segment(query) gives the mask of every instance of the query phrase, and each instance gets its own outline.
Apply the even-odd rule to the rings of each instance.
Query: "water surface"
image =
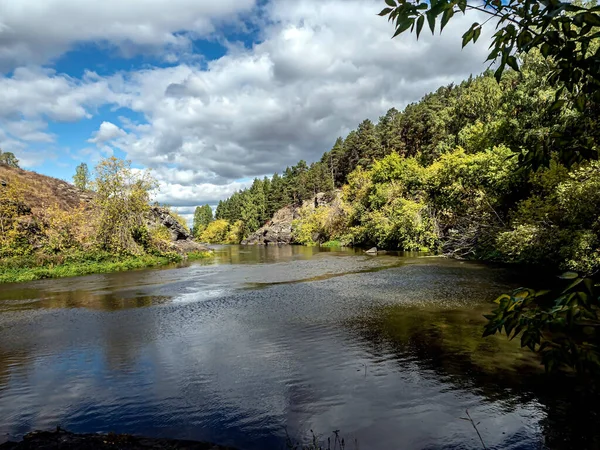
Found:
[[[598,400],[570,378],[546,377],[533,355],[502,337],[481,339],[482,316],[499,293],[527,282],[527,274],[478,264],[412,255],[367,256],[359,252],[297,247],[256,247],[218,246],[216,259],[166,269],[138,271],[0,286],[0,441],[15,439],[32,430],[60,426],[76,432],[121,432],[164,437],[206,440],[246,449],[285,449],[286,433],[298,440],[310,437],[311,430],[326,437],[338,429],[350,448],[370,449],[481,449],[481,444],[470,423],[461,419],[469,409],[488,448],[519,449],[558,448],[598,448]]]

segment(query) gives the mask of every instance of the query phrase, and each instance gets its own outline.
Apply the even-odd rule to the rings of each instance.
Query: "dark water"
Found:
[[[482,449],[472,424],[460,418],[469,410],[488,448],[509,449],[566,448],[598,448],[598,400],[573,379],[546,377],[531,354],[502,337],[481,339],[482,316],[499,293],[527,282],[527,274],[476,264],[424,257],[387,255],[370,257],[363,254],[296,247],[221,247],[214,261],[205,261],[178,268],[132,272],[0,286],[0,441],[17,438],[31,430],[60,426],[76,432],[119,432],[177,438],[207,440],[244,449],[284,449],[287,433],[295,439],[309,438],[311,429],[325,438],[338,429],[350,449]]]

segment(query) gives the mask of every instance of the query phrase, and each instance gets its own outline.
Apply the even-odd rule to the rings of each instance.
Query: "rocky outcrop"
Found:
[[[242,245],[266,245],[289,244],[293,242],[292,229],[292,221],[298,218],[298,207],[288,206],[277,211],[271,220],[257,231],[253,233],[246,239],[242,241]]]
[[[172,250],[182,254],[185,254],[195,252],[202,252],[213,251],[205,246],[194,241],[190,232],[171,215],[168,209],[157,206],[153,206],[151,209],[149,225],[158,224],[165,226],[169,231],[171,238],[171,244]]]
[[[318,193],[312,199],[306,200],[300,205],[293,205],[287,206],[277,211],[271,220],[266,223],[265,225],[242,241],[242,245],[268,245],[295,244],[292,229],[293,221],[300,217],[299,212],[302,207],[317,207],[329,205],[332,200],[331,195],[326,193]]]
[[[93,191],[79,189],[75,186],[64,181],[33,172],[0,164],[0,189],[5,189],[12,183],[17,183],[26,190],[24,203],[17,205],[19,209],[21,227],[35,243],[35,237],[40,231],[39,224],[42,220],[45,210],[49,207],[55,205],[62,210],[69,211],[80,206],[91,207],[95,195]],[[168,209],[153,205],[147,218],[147,225],[151,226],[159,224],[164,226],[169,230],[171,241],[167,249],[182,254],[194,252],[212,251],[209,248],[193,241],[191,233],[171,215]]]

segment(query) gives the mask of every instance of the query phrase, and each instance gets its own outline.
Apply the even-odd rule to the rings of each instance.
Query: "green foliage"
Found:
[[[93,186],[96,193],[94,197],[94,203],[98,213],[97,217],[96,240],[100,248],[114,253],[133,254],[140,254],[142,250],[132,234],[143,225],[150,208],[149,204],[151,193],[158,185],[148,172],[139,172],[132,169],[130,162],[111,157],[100,162],[96,168],[96,174]]]
[[[86,163],[82,163],[77,166],[75,175],[73,177],[73,181],[74,185],[80,189],[85,190],[89,188],[91,182],[90,177],[90,173],[88,167]]]
[[[26,234],[22,221],[29,211],[25,204],[25,187],[17,181],[13,180],[9,180],[5,185],[0,185],[0,258],[18,255],[29,252],[31,247]]]
[[[600,371],[600,322],[598,314],[600,307],[600,286],[589,278],[579,277],[577,273],[567,272],[561,276],[568,285],[552,291],[537,291],[521,288],[510,294],[505,294],[496,299],[497,307],[491,314],[486,316],[488,323],[485,328],[484,336],[503,332],[512,339],[520,335],[522,346],[540,353],[547,370],[568,368],[581,372],[591,372],[597,375]]]
[[[0,164],[4,164],[14,168],[19,168],[19,161],[16,157],[12,152],[3,152],[0,148]]]
[[[429,3],[416,3],[405,0],[386,0],[387,6],[379,13],[395,23],[395,37],[409,30],[419,36],[426,21],[433,34],[438,23],[441,31],[457,13],[467,14],[473,11],[489,15],[489,19],[482,23],[475,22],[464,34],[462,45],[477,41],[484,26],[491,21],[490,26],[496,25],[497,30],[493,37],[488,61],[499,63],[494,75],[499,82],[506,69],[510,68],[517,72],[523,69],[524,56],[536,52],[546,60],[544,82],[556,89],[548,112],[560,112],[569,104],[581,114],[580,120],[568,120],[537,147],[531,147],[518,155],[522,164],[536,166],[547,163],[551,154],[551,147],[556,147],[561,161],[568,165],[588,159],[598,159],[598,135],[595,131],[598,115],[598,104],[600,100],[600,54],[598,50],[598,43],[600,20],[600,8],[595,1],[585,4],[578,2],[510,0],[505,2],[494,0],[485,0],[481,6],[470,4],[465,0],[439,0]]]
[[[42,254],[29,258],[17,258],[0,260],[0,283],[23,282],[49,278],[57,278],[86,275],[90,274],[115,272],[159,266],[181,261],[182,257],[176,254],[157,256],[144,254],[136,256],[120,257],[104,252],[91,253],[87,252],[68,255],[58,255],[49,258],[47,254]]]
[[[200,207],[196,207],[194,214],[193,225],[193,233],[194,237],[198,238],[210,223],[214,220],[213,215],[212,208],[207,204]]]

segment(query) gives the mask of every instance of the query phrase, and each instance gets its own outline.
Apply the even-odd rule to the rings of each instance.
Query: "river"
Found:
[[[175,267],[0,286],[0,442],[18,438],[29,431],[60,426],[74,432],[120,432],[160,437],[205,440],[244,449],[284,449],[287,437],[307,441],[312,431],[326,439],[336,429],[345,440],[347,449],[480,449],[482,445],[470,421],[462,420],[468,409],[488,449],[599,448],[598,398],[588,394],[570,377],[546,377],[534,355],[503,337],[481,338],[483,316],[499,293],[527,282],[527,274],[481,264],[412,255],[367,256],[357,251],[294,247],[259,247],[217,246],[215,259]]]

